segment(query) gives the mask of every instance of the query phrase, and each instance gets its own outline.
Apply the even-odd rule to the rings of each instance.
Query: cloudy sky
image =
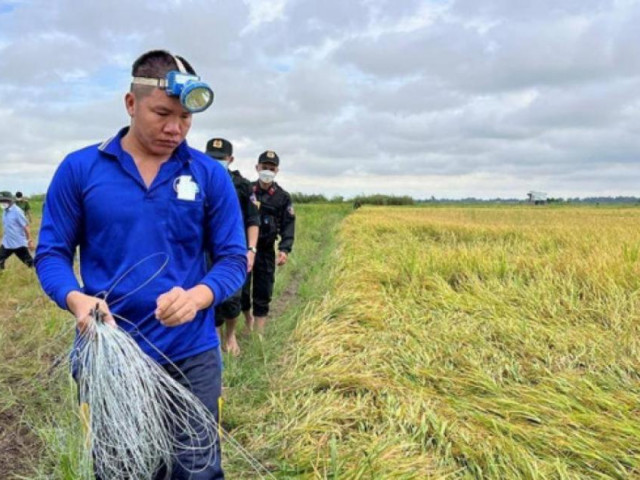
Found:
[[[640,2],[629,0],[173,0],[156,1],[0,0],[0,124],[4,128],[0,141],[0,189],[44,192],[57,165],[69,151],[107,138],[129,122],[122,104],[132,61],[143,51],[162,47],[186,57],[216,92],[214,107],[196,116],[187,141],[198,149],[212,136],[224,136],[234,143],[238,168],[252,179],[257,156],[266,149],[274,149],[282,159],[279,181],[289,191],[351,196],[361,193],[409,194],[415,197],[522,197],[530,190],[542,190],[553,196],[640,195]]]

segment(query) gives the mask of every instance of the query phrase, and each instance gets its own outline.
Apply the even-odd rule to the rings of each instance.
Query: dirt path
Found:
[[[19,333],[9,328],[10,322],[15,321],[15,308],[0,307],[0,341],[3,345],[2,360],[6,366],[0,377],[0,390],[2,397],[0,401],[0,475],[4,478],[11,479],[20,475],[27,476],[31,471],[30,467],[34,458],[37,458],[42,447],[40,440],[30,427],[26,423],[23,418],[24,408],[19,403],[15,403],[12,398],[21,398],[20,391],[24,389],[24,382],[11,371],[12,361],[18,361],[17,356],[24,356],[25,352],[19,351],[14,347],[20,343]]]
[[[38,456],[37,453],[41,447],[39,440],[32,430],[23,423],[21,419],[21,413],[18,408],[11,408],[0,413],[0,472],[2,472],[3,478],[15,478],[20,475],[27,476],[30,471],[30,461]]]
[[[280,316],[295,302],[300,284],[302,281],[302,275],[298,272],[293,275],[289,282],[279,295],[273,299],[270,305],[270,316],[275,319]]]

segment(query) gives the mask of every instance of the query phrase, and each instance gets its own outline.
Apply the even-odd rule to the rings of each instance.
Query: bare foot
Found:
[[[225,351],[226,351],[230,353],[234,356],[238,356],[240,353],[240,348],[237,342],[237,340],[235,334],[234,334],[230,336],[228,336],[225,340]]]
[[[255,323],[253,315],[249,312],[243,312],[245,317],[245,327],[243,331],[243,335],[246,336],[250,336],[254,329],[254,323]]]
[[[267,319],[266,315],[265,317],[255,317],[255,329],[259,335],[264,335],[265,328],[267,320]]]

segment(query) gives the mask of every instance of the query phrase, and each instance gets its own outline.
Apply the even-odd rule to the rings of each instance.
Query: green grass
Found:
[[[0,301],[0,346],[0,361],[4,367],[0,370],[0,410],[9,419],[3,427],[8,439],[20,428],[20,433],[17,442],[26,442],[8,467],[10,471],[23,474],[28,478],[37,478],[41,468],[58,473],[63,466],[53,467],[58,462],[54,438],[57,434],[66,435],[68,421],[66,417],[72,406],[69,396],[70,387],[63,367],[54,367],[59,363],[64,366],[67,350],[72,338],[74,323],[72,318],[59,310],[42,294],[33,271],[27,269],[13,257],[2,275],[3,295]],[[56,474],[53,478],[80,478]],[[60,452],[63,458],[66,453]]]
[[[253,428],[262,414],[263,408],[273,394],[272,386],[281,375],[281,359],[283,350],[291,344],[291,336],[299,319],[312,304],[321,300],[328,292],[328,279],[325,273],[335,260],[335,235],[343,218],[351,211],[351,207],[342,205],[302,205],[296,207],[296,240],[294,246],[294,253],[285,267],[278,270],[274,294],[275,300],[293,284],[297,285],[295,294],[288,292],[290,299],[283,314],[268,323],[264,338],[253,335],[250,339],[241,339],[242,355],[238,359],[225,355],[223,424],[240,443],[249,446],[250,451],[259,461],[275,471],[280,472],[289,468],[286,463],[273,455],[274,450],[269,444],[260,443],[266,432]],[[231,449],[224,447],[226,466],[229,478],[255,478],[255,472]]]
[[[41,291],[34,272],[26,268],[13,256],[2,275],[3,292],[0,301],[0,362],[5,366],[0,372],[0,414],[5,421],[0,439],[12,440],[15,432],[28,442],[17,453],[0,455],[0,466],[5,457],[9,462],[2,478],[67,479],[90,478],[90,468],[82,454],[82,436],[79,425],[74,385],[66,368],[66,356],[73,337],[74,320],[70,315],[58,309]],[[247,395],[251,396],[251,408],[258,408],[270,394],[269,385],[280,350],[295,325],[296,316],[306,301],[319,295],[317,280],[321,275],[333,244],[332,237],[339,223],[350,210],[350,206],[304,205],[297,208],[297,228],[294,252],[286,266],[278,271],[274,298],[293,284],[297,284],[297,295],[290,297],[283,315],[268,326],[264,340],[252,339],[243,345],[244,353],[241,359],[226,358],[224,420],[226,425],[240,427],[236,435],[242,441],[242,426],[251,420],[251,412],[243,407],[248,405]],[[239,478],[247,468],[246,463],[225,447],[225,461],[231,478]],[[34,208],[35,220],[34,235],[39,223],[40,208]],[[267,456],[262,459],[267,463],[275,461]]]
[[[289,264],[278,271],[275,299],[288,298],[280,315],[269,324],[265,336],[241,339],[242,357],[225,357],[223,423],[235,439],[279,479],[421,479],[425,478],[496,479],[623,479],[640,477],[640,308],[640,209],[588,207],[447,207],[393,208],[364,207],[351,214],[349,206],[303,205],[298,208],[296,244]],[[0,359],[7,367],[0,375],[0,412],[8,412],[37,435],[27,478],[79,478],[82,465],[72,389],[66,374],[48,372],[53,357],[69,348],[71,319],[44,298],[32,275],[14,260],[4,278],[10,279],[0,303]],[[227,441],[222,448],[228,478],[259,478]]]

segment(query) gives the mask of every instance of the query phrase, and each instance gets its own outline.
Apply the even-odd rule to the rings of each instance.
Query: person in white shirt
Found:
[[[2,241],[0,245],[0,270],[4,270],[6,261],[10,256],[14,254],[26,265],[31,269],[34,264],[33,258],[30,253],[34,248],[33,242],[29,228],[29,223],[23,211],[15,204],[15,200],[10,192],[0,192],[0,207],[3,212],[3,234]]]

